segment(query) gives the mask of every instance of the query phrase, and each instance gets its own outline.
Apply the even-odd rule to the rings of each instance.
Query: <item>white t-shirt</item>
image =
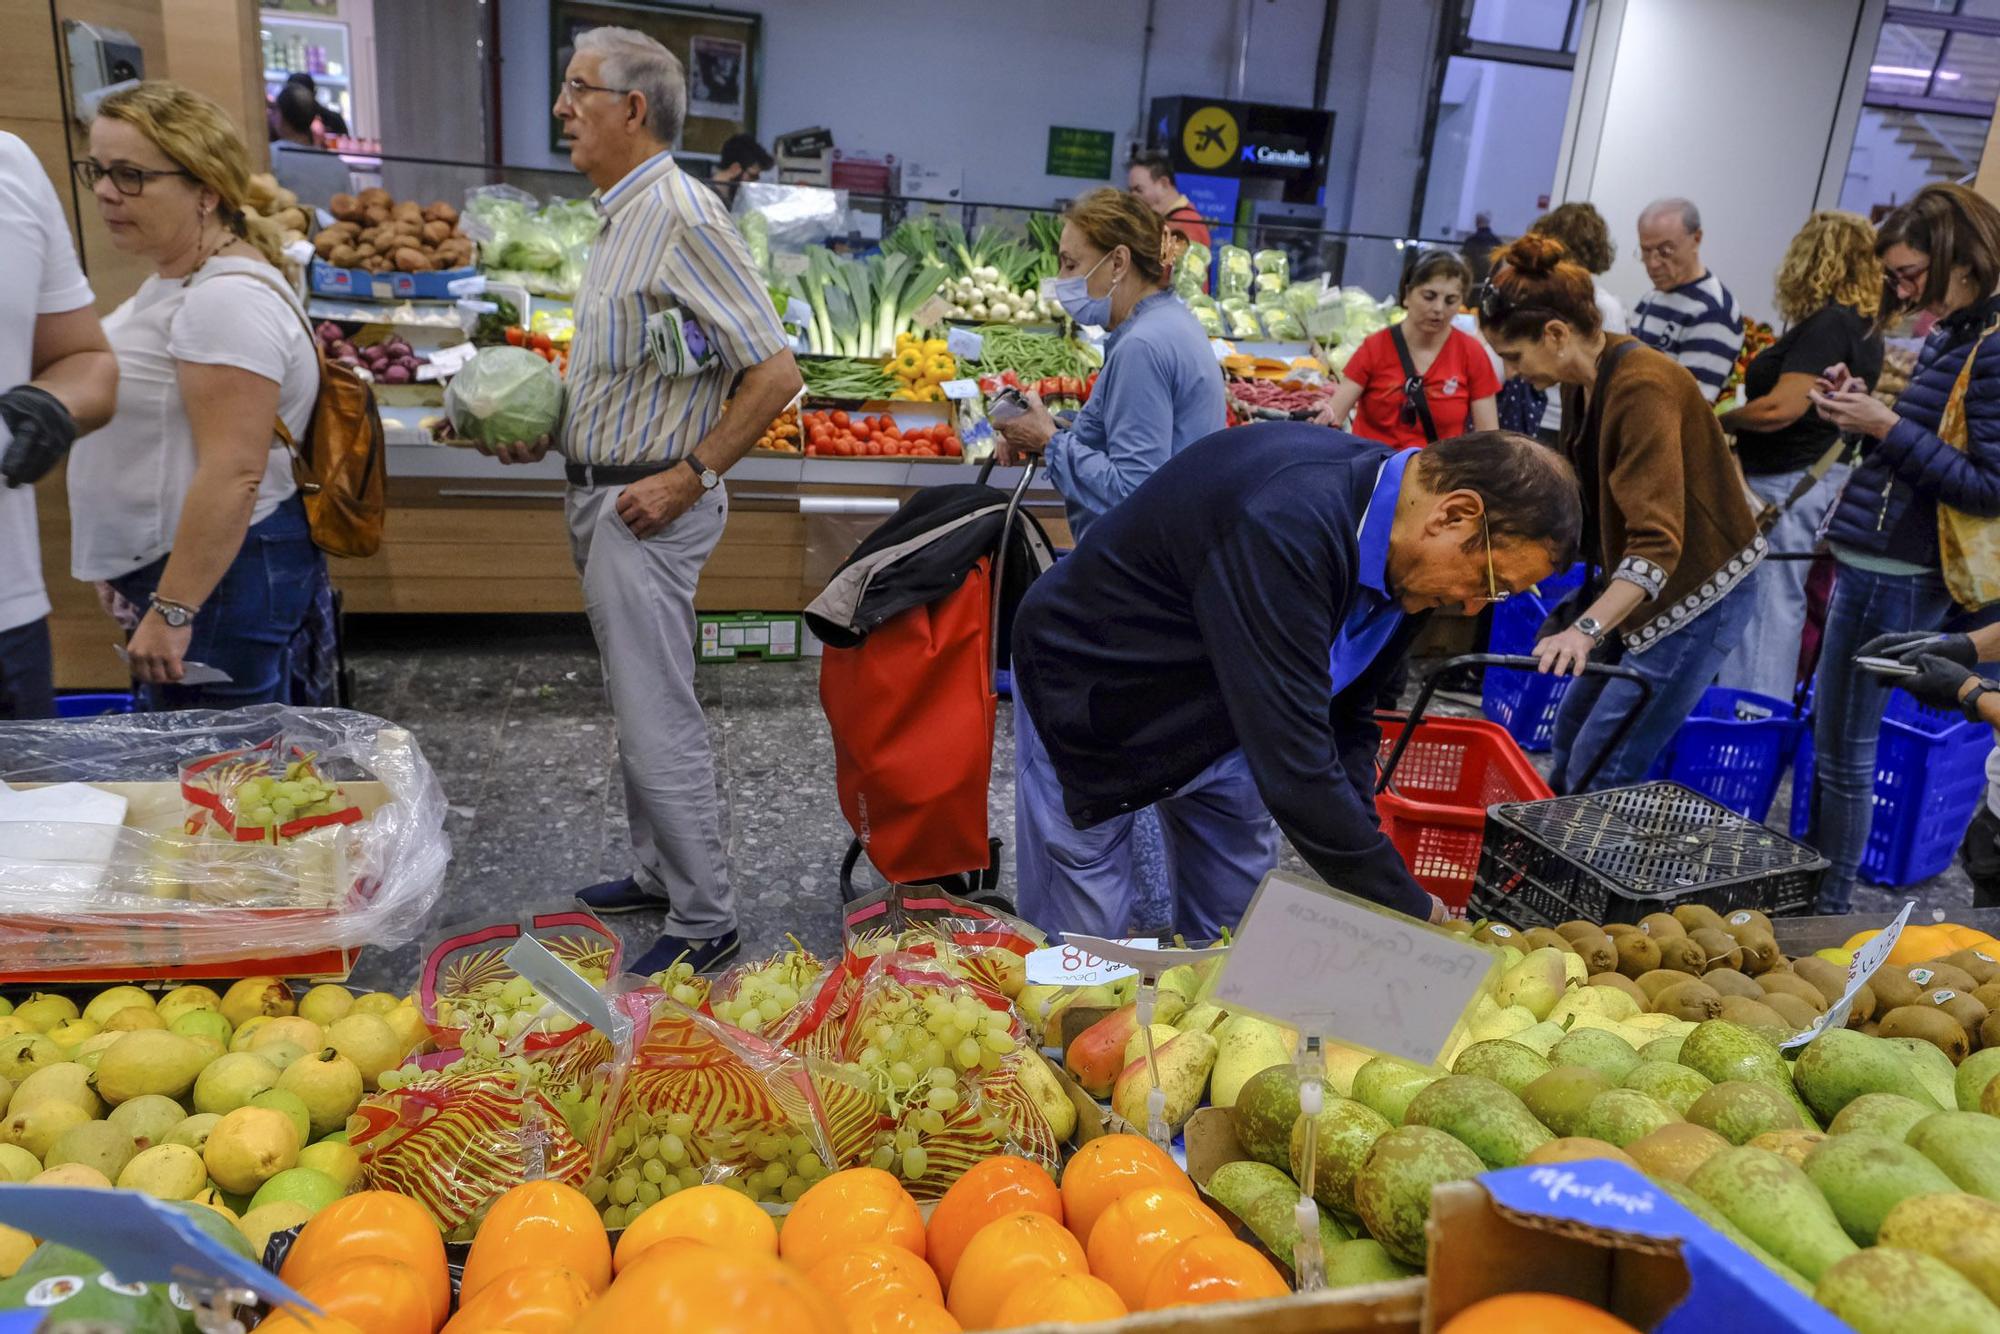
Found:
[[[228,257],[209,260],[191,281],[151,277],[104,322],[121,371],[114,419],[72,452],[68,467],[72,530],[72,573],[81,580],[109,579],[138,569],[170,551],[197,460],[190,422],[180,395],[178,362],[239,367],[280,385],[279,412],[295,440],[302,437],[319,389],[318,360],[296,301],[274,269],[260,260]],[[261,522],[295,491],[291,458],[273,429],[269,457],[250,522]]]
[[[6,237],[5,262],[0,264],[0,392],[32,379],[35,324],[38,316],[67,313],[91,305],[95,298],[78,265],[70,231],[55,193],[35,156],[20,138],[0,131],[0,237]],[[15,629],[47,616],[51,610],[42,577],[34,489],[0,487],[0,631]],[[0,450],[8,439],[4,425],[0,425]]]

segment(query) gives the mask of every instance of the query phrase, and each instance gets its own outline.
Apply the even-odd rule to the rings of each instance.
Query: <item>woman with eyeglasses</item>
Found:
[[[1315,421],[1400,448],[1413,448],[1470,432],[1498,429],[1495,398],[1501,385],[1488,354],[1475,337],[1451,325],[1471,287],[1471,273],[1462,258],[1448,251],[1429,251],[1416,259],[1397,294],[1407,313],[1405,320],[1365,338],[1342,370],[1342,380]]]
[[[79,580],[104,581],[143,613],[127,644],[130,666],[148,708],[227,707],[285,699],[289,643],[304,621],[326,566],[311,537],[279,426],[302,441],[319,388],[319,359],[303,312],[282,271],[278,236],[244,202],[250,173],[246,149],[224,111],[211,100],[177,85],[156,80],[113,95],[103,103],[90,129],[90,156],[76,164],[77,179],[92,195],[116,248],[148,261],[154,272],[103,323],[119,366],[117,409],[112,421],[73,450],[68,467],[73,573]],[[182,685],[190,663],[205,664],[229,679]]]
[[[1825,533],[1838,567],[1817,674],[1814,706],[1817,777],[1813,842],[1831,862],[1820,889],[1819,912],[1846,913],[1872,822],[1878,732],[1894,680],[1863,672],[1856,657],[1898,655],[1916,640],[1931,638],[1955,608],[1940,541],[1940,506],[1980,519],[2000,518],[2000,343],[1989,337],[2000,325],[2000,210],[1967,187],[1939,183],[1925,187],[1881,222],[1875,244],[1889,287],[1878,322],[1883,324],[1922,311],[1937,318],[1908,385],[1891,408],[1872,395],[1856,366],[1829,367],[1808,395],[1821,416],[1841,430],[1863,436],[1862,454],[1833,508]],[[1947,407],[1955,398],[1962,412],[1962,445],[1945,438]],[[1990,563],[1997,555],[1987,551],[1972,554]]]
[[[1650,699],[1632,679],[1591,674],[1569,686],[1554,728],[1551,786],[1562,794],[1596,766],[1594,789],[1639,782],[1745,634],[1753,603],[1743,583],[1765,552],[1736,462],[1700,386],[1681,364],[1627,336],[1605,334],[1591,276],[1552,237],[1532,232],[1497,252],[1480,309],[1481,330],[1509,371],[1544,389],[1561,385],[1564,398],[1560,448],[1577,470],[1584,505],[1583,551],[1592,568],[1570,624],[1544,637],[1534,648],[1543,672],[1580,674],[1587,661],[1620,662],[1651,684]],[[1617,730],[1636,713],[1621,740]]]

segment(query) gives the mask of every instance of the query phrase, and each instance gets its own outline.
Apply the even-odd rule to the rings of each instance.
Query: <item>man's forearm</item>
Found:
[[[781,351],[745,372],[728,407],[714,426],[695,447],[694,454],[702,466],[724,474],[749,452],[768,425],[788,406],[804,384],[791,351]]]
[[[80,435],[96,430],[109,420],[115,409],[118,372],[115,356],[109,349],[71,352],[46,365],[30,382],[55,397],[70,414]]]

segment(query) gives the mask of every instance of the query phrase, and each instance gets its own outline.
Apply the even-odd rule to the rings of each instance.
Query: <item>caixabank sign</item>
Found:
[[[1323,180],[1332,124],[1332,112],[1207,98],[1178,96],[1154,99],[1151,132],[1153,143],[1171,154],[1177,170],[1211,176],[1272,178],[1316,189]]]

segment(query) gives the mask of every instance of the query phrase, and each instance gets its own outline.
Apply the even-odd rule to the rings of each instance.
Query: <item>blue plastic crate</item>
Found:
[[[1954,711],[1930,709],[1900,690],[1892,691],[1878,740],[1872,824],[1860,868],[1861,878],[1874,885],[1903,886],[1927,879],[1948,868],[1986,788],[1985,761],[1994,744],[1991,727],[1967,721]],[[1794,838],[1803,838],[1810,823],[1815,767],[1811,729],[1806,727],[1794,764],[1791,830]]]
[[[1491,667],[1483,670],[1482,709],[1486,716],[1506,729],[1523,751],[1546,751],[1550,747],[1557,708],[1572,679],[1525,670]],[[1584,579],[1584,566],[1579,563],[1563,574],[1543,580],[1536,590],[1516,594],[1493,607],[1487,651],[1496,654],[1526,654],[1532,652],[1538,631],[1554,606]]]
[[[133,695],[125,692],[76,694],[59,696],[56,701],[57,718],[68,719],[131,713],[134,707]]]
[[[1794,752],[1804,728],[1789,703],[1757,693],[1710,686],[1647,775],[1648,780],[1671,779],[1751,819],[1762,822],[1769,813],[1783,768]]]

